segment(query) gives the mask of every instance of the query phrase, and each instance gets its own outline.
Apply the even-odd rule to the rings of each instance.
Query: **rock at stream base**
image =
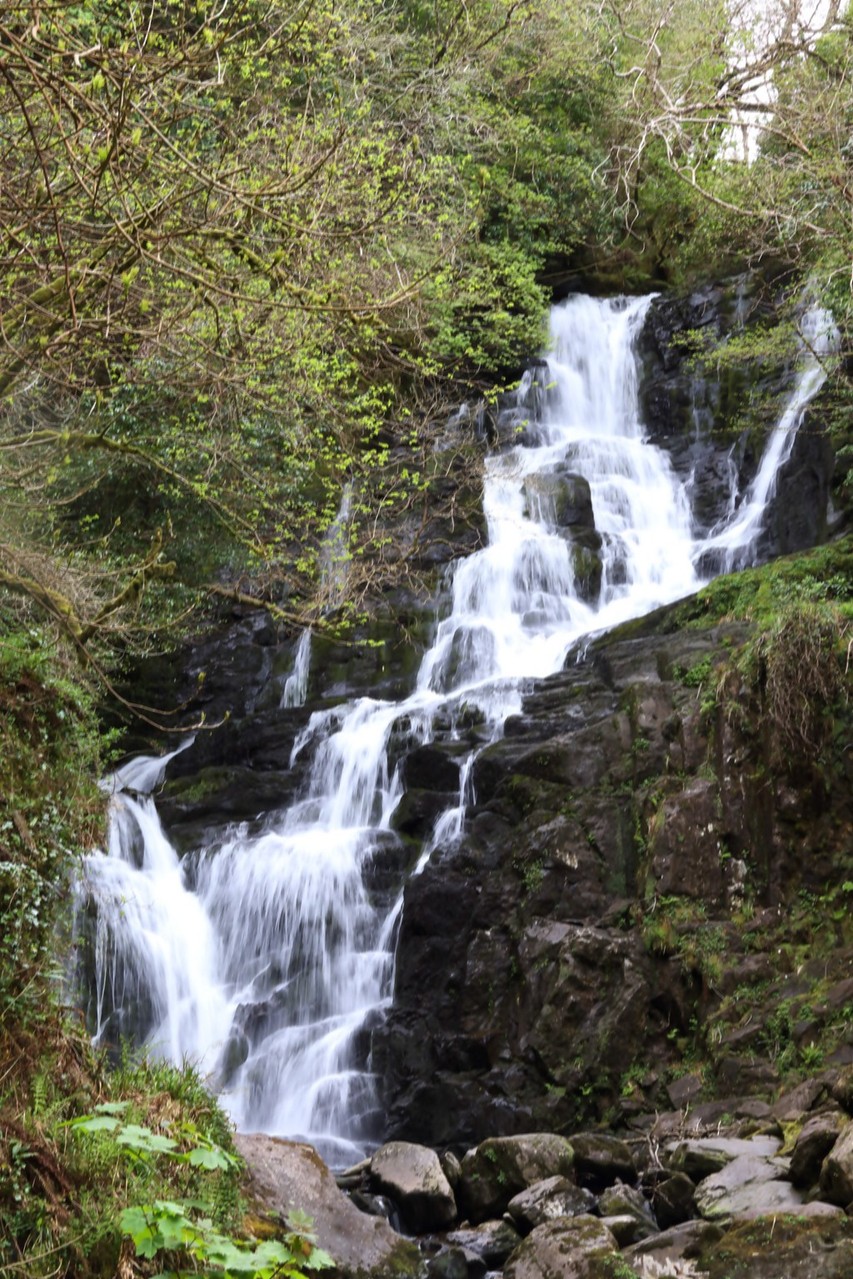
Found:
[[[561,1217],[571,1217],[590,1214],[594,1211],[595,1200],[591,1192],[578,1187],[564,1177],[557,1176],[542,1180],[512,1198],[507,1210],[513,1221],[523,1233],[528,1233],[546,1221]]]
[[[416,1144],[404,1142],[391,1142],[382,1146],[371,1158],[370,1173],[378,1188],[398,1205],[406,1228],[414,1233],[445,1229],[455,1222],[457,1214],[453,1192],[441,1166],[438,1155],[430,1149]]]
[[[575,1155],[575,1171],[579,1183],[597,1191],[610,1185],[618,1179],[625,1182],[635,1182],[637,1172],[630,1149],[624,1141],[605,1132],[589,1132],[571,1135],[570,1142]]]
[[[803,1196],[788,1181],[782,1180],[788,1169],[787,1161],[778,1158],[747,1154],[743,1154],[730,1161],[724,1168],[701,1181],[696,1191],[696,1205],[702,1216],[710,1220],[755,1217],[778,1213],[797,1213],[803,1204]]]
[[[567,1219],[560,1218],[545,1223],[535,1229],[522,1243],[511,1257],[504,1271],[504,1279],[593,1279],[596,1260],[615,1254],[618,1250],[617,1240],[601,1220],[590,1215]]]
[[[238,1134],[234,1138],[236,1148],[249,1170],[252,1190],[264,1208],[283,1216],[298,1208],[313,1219],[312,1230],[319,1246],[332,1255],[341,1279],[402,1279],[422,1273],[422,1259],[416,1246],[395,1233],[383,1218],[362,1214],[338,1187],[330,1170],[310,1145],[259,1134]]]
[[[481,1259],[488,1270],[500,1269],[521,1241],[521,1236],[510,1222],[503,1220],[485,1221],[476,1227],[462,1228],[447,1235],[447,1244],[462,1247],[466,1253],[475,1255]]]
[[[835,1110],[816,1114],[805,1123],[796,1139],[791,1157],[790,1180],[796,1187],[803,1188],[816,1184],[820,1176],[823,1161],[832,1149],[844,1124],[844,1120],[840,1113]]]
[[[461,1206],[471,1221],[476,1223],[498,1216],[505,1211],[511,1199],[529,1186],[550,1176],[567,1176],[571,1174],[574,1160],[573,1148],[566,1139],[551,1133],[534,1133],[508,1137],[490,1138],[466,1153],[462,1163],[462,1178],[459,1188]]]
[[[853,1202],[853,1123],[849,1123],[845,1128],[824,1161],[820,1176],[820,1187],[823,1198],[844,1208]]]

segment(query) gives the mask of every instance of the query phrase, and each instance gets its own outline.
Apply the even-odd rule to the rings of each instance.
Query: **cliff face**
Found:
[[[589,1118],[669,1104],[667,1089],[687,1070],[699,1090],[723,1096],[767,1090],[806,1059],[853,1060],[849,1020],[853,953],[844,903],[853,866],[849,711],[842,693],[825,706],[821,746],[783,744],[759,674],[750,674],[757,633],[753,623],[701,618],[716,605],[712,588],[698,604],[678,605],[597,641],[582,657],[532,691],[502,740],[479,755],[474,780],[476,799],[462,845],[434,858],[406,887],[394,1004],[377,1041],[375,1061],[387,1088],[391,1132],[439,1145],[540,1128],[561,1129]]]
[[[853,555],[848,538],[801,557],[720,580],[693,598],[611,632],[569,656],[563,671],[532,684],[500,740],[491,743],[475,711],[438,724],[428,746],[402,721],[390,735],[391,766],[400,766],[406,790],[364,873],[370,901],[386,910],[405,880],[391,1008],[361,1036],[361,1061],[380,1081],[381,1136],[462,1148],[485,1137],[615,1118],[696,1097],[766,1094],[798,1070],[853,1060],[853,944],[846,905],[853,888],[853,780],[844,631]],[[265,618],[238,617],[188,650],[183,665],[148,673],[173,705],[193,694],[211,721],[230,716],[170,762],[158,807],[179,851],[219,842],[231,822],[254,827],[305,791],[308,762],[292,750],[312,713],[361,695],[394,699],[410,688],[435,616],[410,583],[397,583],[367,622],[344,642],[316,639],[305,706],[282,708],[283,689],[294,662],[294,643]],[[644,420],[693,491],[697,523],[706,531],[722,516],[735,480],[742,491],[755,471],[764,423],[749,405],[779,403],[794,376],[783,360],[749,382],[741,373],[713,374],[690,363],[677,335],[711,330],[719,343],[743,321],[728,292],[712,289],[690,298],[654,302],[641,339]],[[760,553],[766,557],[816,544],[826,534],[833,460],[817,402],[780,479]],[[466,466],[457,505],[452,470],[435,471],[444,513],[434,523],[437,551],[421,538],[418,567],[426,574],[481,544],[471,466]],[[461,760],[476,746],[472,796],[461,839],[440,841],[420,874],[410,874],[436,821],[458,798]],[[481,436],[497,448],[517,442],[525,407],[506,402],[492,416],[471,414],[457,422],[469,459]],[[411,521],[393,532],[401,548],[415,533]]]

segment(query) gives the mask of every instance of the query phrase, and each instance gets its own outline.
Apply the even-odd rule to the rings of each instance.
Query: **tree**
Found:
[[[350,4],[240,0],[227,6],[39,0],[7,5],[0,17],[0,248],[4,267],[0,279],[0,583],[46,609],[78,646],[143,628],[170,615],[180,614],[194,587],[244,568],[276,577],[278,594],[301,590],[346,478],[374,472],[388,451],[401,394],[436,384],[455,371],[504,368],[536,342],[545,296],[536,277],[553,246],[583,233],[571,193],[589,190],[582,157],[565,161],[566,119],[540,141],[542,85],[557,106],[555,67],[525,35],[535,13],[530,0],[481,0],[471,7]],[[542,161],[562,158],[564,173],[543,195]],[[555,26],[556,5],[535,14],[539,29]]]
[[[721,223],[719,239],[737,237],[745,259],[759,260],[770,255],[783,265],[805,269],[818,263],[828,285],[841,262],[849,261],[851,244],[851,179],[848,141],[851,111],[851,24],[844,5],[835,0],[819,5],[803,0],[777,0],[765,5],[739,0],[657,6],[642,0],[606,0],[600,11],[611,38],[610,62],[621,88],[620,107],[627,122],[611,147],[612,168],[628,223],[634,223],[642,203],[641,188],[646,167],[664,165],[684,189],[687,208],[700,208]]]

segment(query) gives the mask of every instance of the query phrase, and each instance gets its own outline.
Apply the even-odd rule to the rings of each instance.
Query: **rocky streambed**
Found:
[[[617,1131],[600,1128],[572,1134],[534,1133],[487,1139],[459,1157],[409,1142],[389,1142],[358,1166],[334,1177],[310,1146],[259,1135],[240,1135],[237,1144],[250,1169],[256,1210],[279,1216],[298,1206],[312,1214],[318,1242],[334,1256],[341,1276],[378,1279],[393,1275],[421,1275],[439,1279],[483,1279],[488,1273],[514,1279],[625,1279],[663,1275],[769,1279],[840,1279],[853,1273],[853,1225],[847,1213],[853,1204],[853,1068],[808,1078],[770,1104],[758,1097],[730,1098],[664,1112],[639,1114]]]

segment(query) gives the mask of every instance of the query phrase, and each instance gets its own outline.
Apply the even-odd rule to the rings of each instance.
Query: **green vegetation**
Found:
[[[0,13],[0,246],[0,744],[0,1263],[11,1275],[96,1277],[127,1273],[133,1250],[172,1267],[298,1271],[321,1261],[301,1227],[260,1245],[241,1238],[237,1174],[226,1124],[193,1075],[145,1067],[108,1076],[59,1013],[56,945],[77,857],[102,837],[102,803],[94,782],[110,753],[96,714],[124,660],[170,639],[222,598],[265,602],[286,622],[353,627],[389,584],[410,574],[393,521],[423,526],[438,500],[452,525],[459,491],[476,494],[479,457],[471,447],[437,453],[433,445],[450,403],[494,396],[543,341],[542,316],[553,291],[576,287],[641,290],[759,266],[756,307],[785,293],[793,311],[805,289],[832,308],[843,338],[813,430],[827,430],[839,457],[834,502],[853,508],[849,335],[853,323],[850,146],[853,20],[833,5],[824,31],[803,31],[799,5],[785,3],[767,48],[754,50],[732,20],[740,6],[694,0],[661,10],[652,0],[495,0],[283,5],[274,0],[237,0],[225,6],[13,0]],[[774,738],[773,766],[807,756],[816,789],[830,785],[853,609],[853,549],[849,538],[805,555],[719,580],[666,616],[665,627],[749,621],[753,635],[723,663],[704,659],[679,675],[704,712]],[[696,974],[706,996],[721,984],[724,925],[661,900],[641,924],[649,951]],[[783,998],[762,1047],[792,1071],[818,1065],[849,1009],[835,1010],[799,1035],[819,982]],[[791,934],[761,926],[784,963],[807,963],[807,948],[829,963],[833,941],[847,943],[845,886],[793,913]],[[793,321],[774,330],[760,323],[728,340],[721,383],[770,369],[792,348]],[[747,106],[756,61],[778,90],[744,161],[734,123]],[[319,587],[318,563],[345,485],[352,485],[351,514],[336,544],[344,601]],[[535,810],[541,788],[519,778],[509,797],[525,817]],[[548,867],[534,856],[516,866],[525,893],[536,893]],[[648,737],[634,733],[633,777],[652,769]],[[657,810],[678,779],[649,779],[649,806]],[[750,430],[765,419],[771,390],[748,413]],[[724,995],[714,1033],[736,1018]],[[691,333],[696,359],[722,361]],[[634,844],[645,856],[648,834],[638,816]]]
[[[197,1273],[265,1279],[325,1268],[330,1259],[312,1243],[309,1223],[297,1215],[283,1230],[268,1222],[262,1240],[247,1234],[240,1192],[240,1162],[234,1153],[229,1125],[194,1071],[141,1062],[108,1073],[92,1056],[87,1043],[53,1011],[43,1018],[36,1038],[17,1042],[14,1056],[4,1025],[2,1060],[7,1063],[0,1100],[3,1164],[0,1174],[0,1267],[4,1275],[41,1279],[60,1274],[90,1277],[132,1272],[130,1257],[157,1259],[162,1274]]]
[[[4,1276],[49,1279],[62,1275],[91,1279],[131,1273],[131,1256],[154,1257],[172,1273],[241,1274],[263,1279],[315,1269],[327,1261],[300,1219],[258,1241],[244,1229],[239,1168],[228,1122],[192,1068],[128,1062],[110,1072],[60,1005],[65,957],[56,940],[67,931],[70,881],[81,854],[103,835],[104,803],[96,785],[109,743],[99,731],[94,700],[66,643],[6,608],[0,615],[0,698],[4,777],[0,806],[0,1269]]]
[[[33,19],[30,4],[7,5],[0,26],[10,70],[0,81],[0,104],[7,127],[0,153],[3,186],[20,193],[0,217],[6,267],[0,289],[5,338],[0,357],[0,494],[0,585],[25,596],[80,646],[100,653],[180,622],[185,609],[248,572],[257,591],[294,618],[310,613],[320,541],[336,515],[344,482],[354,484],[353,507],[341,549],[345,561],[374,550],[376,506],[387,515],[416,501],[428,478],[418,464],[388,465],[395,445],[412,451],[466,384],[479,393],[541,345],[548,261],[565,257],[607,217],[608,203],[593,175],[603,154],[590,126],[606,89],[590,48],[578,48],[560,5],[489,1],[464,10],[397,3],[380,10],[354,0],[343,9],[324,0],[305,9],[248,0],[206,11],[168,3],[155,23],[110,0],[75,6],[48,0]]]
[[[784,6],[799,39],[776,32],[765,50],[751,49],[728,5],[678,4],[660,29],[658,8],[644,0],[564,4],[551,0],[480,0],[468,6],[320,1],[304,10],[261,0],[191,10],[170,0],[152,23],[113,0],[44,0],[5,6],[0,31],[8,65],[0,81],[0,177],[15,197],[1,212],[3,345],[0,351],[0,585],[26,598],[99,662],[182,623],[188,610],[223,593],[265,598],[293,621],[317,615],[326,602],[315,593],[319,549],[349,481],[353,507],[341,544],[342,565],[374,564],[362,593],[375,595],[401,567],[387,545],[388,518],[413,508],[429,483],[429,442],[449,403],[493,392],[542,342],[542,317],[555,284],[646,290],[664,280],[681,285],[761,259],[770,288],[799,297],[798,279],[832,307],[845,342],[850,305],[847,151],[851,26],[846,16],[822,34],[802,31],[798,4]],[[751,165],[740,160],[731,125],[751,79],[726,70],[743,57],[759,61],[779,89],[772,117],[751,139]],[[761,370],[791,346],[791,327],[757,324],[727,340],[725,361]],[[829,422],[842,458],[851,453],[848,381],[843,359],[832,371]]]

